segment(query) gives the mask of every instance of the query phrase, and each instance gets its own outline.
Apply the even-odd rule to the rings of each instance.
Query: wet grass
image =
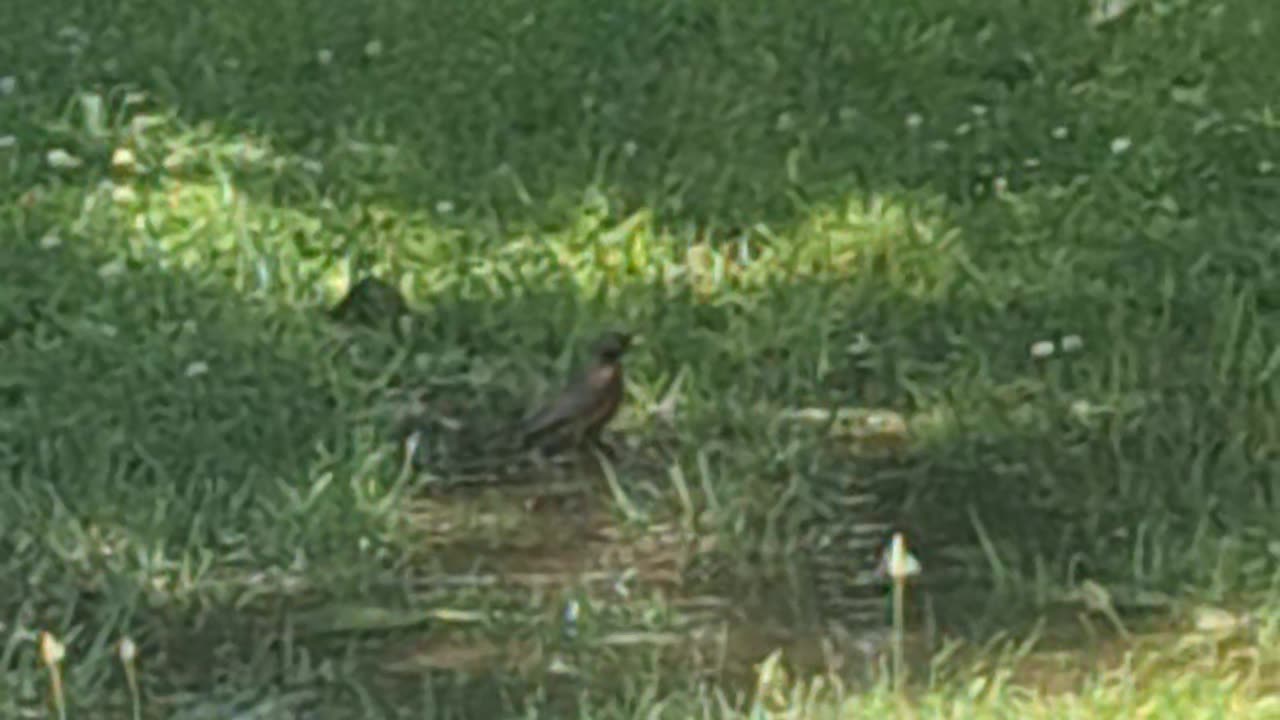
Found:
[[[1072,3],[986,0],[963,7],[834,0],[797,6],[700,1],[422,3],[18,2],[0,8],[0,577],[0,715],[42,717],[54,693],[70,717],[1266,717],[1276,714],[1277,425],[1276,135],[1273,31],[1280,9],[1176,1],[1140,3],[1100,28]],[[821,624],[804,533],[852,477],[890,496],[925,567],[909,624],[912,683],[904,695]],[[512,423],[559,383],[592,333],[621,324],[646,337],[628,358],[629,399],[614,428],[617,462],[526,469],[517,487],[441,494],[401,454],[406,417],[436,471],[505,453]],[[356,277],[381,276],[407,299],[409,315],[351,328],[325,315]],[[40,632],[61,644],[57,694],[41,653]]]

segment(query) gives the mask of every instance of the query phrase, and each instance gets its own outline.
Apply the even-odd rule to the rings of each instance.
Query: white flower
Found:
[[[136,167],[136,157],[131,149],[124,147],[119,147],[113,153],[111,161],[112,166],[124,170],[131,170]]]
[[[971,113],[976,117],[982,117],[986,115],[988,111],[987,107],[983,105],[977,104],[973,104],[970,109]]]
[[[125,269],[125,263],[121,260],[115,260],[104,264],[98,268],[98,275],[103,278],[108,278],[117,276],[123,273]]]
[[[52,249],[62,245],[62,240],[60,236],[54,233],[48,233],[41,238],[40,243],[40,247],[43,249]]]
[[[329,65],[333,59],[333,52],[327,49],[322,49],[317,52],[316,59],[322,65]]]
[[[1261,160],[1257,165],[1258,172],[1262,174],[1269,174],[1275,170],[1275,164],[1269,160]]]
[[[1061,347],[1063,352],[1075,352],[1081,350],[1084,345],[1083,339],[1079,335],[1073,334],[1065,336],[1061,339]]]
[[[382,54],[383,50],[383,46],[381,42],[377,40],[371,40],[365,45],[364,50],[365,54],[369,57],[376,57]]]
[[[61,662],[65,656],[65,648],[52,634],[43,630],[40,634],[40,652],[43,662],[48,666],[53,666]]]
[[[1132,145],[1131,139],[1127,137],[1121,136],[1112,140],[1110,144],[1110,151],[1115,155],[1119,155],[1128,151]]]
[[[1051,356],[1055,352],[1055,347],[1053,341],[1044,340],[1033,343],[1030,347],[1030,354],[1032,358],[1041,359]]]
[[[119,654],[120,660],[124,663],[130,663],[136,658],[137,650],[135,643],[129,638],[125,637],[119,644]]]
[[[66,151],[61,149],[52,149],[47,154],[47,161],[50,166],[59,169],[67,169],[79,167],[82,163],[80,159]]]
[[[955,127],[955,134],[958,136],[963,136],[967,135],[971,132],[972,128],[971,124],[967,122],[964,122]]]
[[[1058,140],[1065,140],[1069,135],[1069,129],[1065,126],[1056,126],[1051,132],[1051,137]]]
[[[907,127],[913,129],[920,127],[923,122],[923,117],[917,113],[912,113],[907,116],[905,122]]]
[[[201,376],[208,373],[210,368],[206,362],[200,361],[195,361],[188,365],[185,371],[186,377],[193,378]]]
[[[10,148],[16,146],[17,140],[15,136],[11,135],[0,136],[0,149]]]
[[[1135,0],[1094,0],[1089,19],[1090,24],[1096,26],[1101,25],[1116,19],[1136,5]]]
[[[1082,399],[1073,400],[1069,407],[1069,411],[1072,416],[1079,420],[1088,420],[1094,413],[1094,407],[1089,401]]]
[[[145,114],[140,114],[133,117],[130,123],[131,127],[131,132],[135,134],[140,134],[154,127],[157,127],[165,124],[165,118],[160,116]]]
[[[57,34],[59,38],[69,41],[78,42],[85,39],[85,33],[80,29],[71,25],[61,27]]]
[[[448,214],[452,213],[454,209],[454,204],[450,201],[446,200],[437,201],[435,208],[438,213],[443,214]]]
[[[993,179],[993,189],[996,194],[1002,194],[1008,191],[1008,183],[1007,179],[1001,176],[999,176]]]
[[[0,77],[0,96],[13,94],[17,88],[17,79],[13,76]]]
[[[636,155],[638,151],[638,146],[636,142],[628,139],[623,146],[623,153],[628,157],[632,157]]]
[[[113,186],[111,192],[113,201],[122,204],[133,204],[137,199],[137,195],[132,186],[125,184]]]
[[[1041,163],[1039,159],[1034,157],[1029,157],[1024,160],[1024,166],[1029,169],[1034,169],[1039,167]]]

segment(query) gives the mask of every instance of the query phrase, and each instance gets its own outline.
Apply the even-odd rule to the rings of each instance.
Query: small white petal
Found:
[[[1070,405],[1069,411],[1071,415],[1079,420],[1087,420],[1093,413],[1094,407],[1088,400],[1078,399],[1073,401]]]
[[[82,163],[80,159],[66,151],[61,149],[52,149],[47,154],[47,161],[50,166],[60,169],[66,169],[79,167]]]
[[[136,134],[142,133],[154,127],[164,125],[166,121],[164,117],[147,114],[141,114],[132,118],[131,123],[131,131]]]
[[[982,117],[986,115],[988,110],[986,106],[978,104],[973,104],[970,109],[971,113],[976,117]]]
[[[1262,174],[1269,174],[1273,172],[1275,168],[1275,164],[1269,160],[1261,160],[1257,165],[1258,172]]]
[[[1069,129],[1065,126],[1057,126],[1051,131],[1051,135],[1054,139],[1061,140],[1066,139],[1069,135]]]
[[[383,50],[383,46],[381,42],[377,40],[371,40],[365,45],[364,50],[365,54],[370,57],[376,57],[382,54]]]
[[[638,151],[638,146],[635,141],[627,140],[623,146],[623,152],[626,156],[631,157],[635,156]]]
[[[49,233],[42,237],[40,241],[40,247],[43,249],[52,249],[62,245],[62,240],[60,236],[53,233]]]
[[[1044,340],[1033,343],[1030,348],[1030,355],[1034,358],[1045,358],[1051,356],[1055,350],[1055,344],[1051,341]]]
[[[1029,169],[1034,169],[1039,167],[1041,163],[1039,159],[1034,157],[1029,157],[1024,160],[1024,166]]]
[[[17,79],[13,76],[0,77],[0,95],[10,95],[17,91]]]
[[[136,165],[136,157],[131,149],[124,147],[120,147],[115,150],[112,155],[111,164],[115,167],[122,169],[133,169]]]
[[[130,638],[126,637],[119,643],[119,656],[122,662],[126,663],[130,663],[136,658],[137,650],[135,643]]]
[[[963,136],[967,135],[971,132],[972,128],[971,123],[965,122],[958,125],[955,129],[955,134],[958,136]]]
[[[1083,339],[1078,335],[1073,334],[1065,336],[1061,340],[1061,347],[1064,352],[1073,352],[1081,350],[1084,345]]]
[[[201,376],[209,372],[209,365],[202,361],[197,361],[188,365],[185,371],[186,377],[191,378]]]
[[[1114,139],[1110,144],[1110,150],[1113,154],[1118,155],[1125,153],[1131,148],[1132,142],[1130,138],[1122,136]]]
[[[1004,194],[1008,189],[1008,182],[1006,178],[1002,177],[997,177],[993,179],[993,189],[996,194]]]
[[[923,122],[923,117],[917,113],[911,113],[906,118],[905,122],[908,128],[917,128],[921,126]]]
[[[137,199],[137,194],[131,185],[117,185],[113,187],[111,192],[113,201],[122,204],[133,204]]]
[[[322,49],[317,52],[317,61],[322,65],[329,65],[333,59],[333,52],[327,49]]]
[[[454,208],[454,204],[450,201],[446,200],[438,201],[435,207],[437,212],[441,214],[448,214],[453,212]]]
[[[53,666],[61,662],[65,656],[65,647],[50,633],[46,631],[42,631],[40,635],[40,651],[42,659],[47,666]]]
[[[98,268],[98,275],[104,278],[108,278],[121,275],[125,269],[125,263],[121,260],[114,260],[103,265]]]
[[[16,146],[17,140],[15,136],[11,135],[0,136],[0,149],[10,148]]]
[[[1096,26],[1104,24],[1116,19],[1136,5],[1136,0],[1094,0],[1089,19],[1090,24]]]

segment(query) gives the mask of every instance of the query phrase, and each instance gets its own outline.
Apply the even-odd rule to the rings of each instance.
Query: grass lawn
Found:
[[[1141,0],[1113,22],[1091,26],[1085,4],[1060,0],[736,2],[709,0],[265,1],[8,0],[0,12],[0,717],[105,718],[1280,718],[1280,480],[1280,57],[1278,4]],[[912,682],[897,692],[827,633],[811,565],[860,562],[812,550],[813,528],[853,482],[890,495],[928,577],[949,573],[906,626]],[[511,488],[430,493],[449,468],[499,454],[513,422],[555,388],[595,333],[620,325],[644,336],[627,358],[628,400],[611,431],[617,462],[522,470]],[[372,274],[398,288],[412,313],[365,325],[337,325],[325,313],[355,280]],[[406,464],[397,431],[411,415],[430,474]],[[801,422],[819,410],[854,420]]]

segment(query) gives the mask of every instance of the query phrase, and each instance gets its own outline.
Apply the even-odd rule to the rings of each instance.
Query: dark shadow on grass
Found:
[[[888,7],[869,1],[812,3],[788,9],[632,1],[591,8],[567,0],[531,8],[515,2],[462,9],[447,3],[263,4],[199,2],[160,10],[132,2],[85,3],[69,15],[32,2],[20,4],[29,30],[13,40],[29,63],[43,68],[37,87],[105,92],[107,125],[148,109],[177,113],[190,127],[210,123],[221,137],[240,137],[290,160],[277,166],[232,158],[194,170],[231,175],[238,189],[268,203],[320,211],[321,197],[335,209],[323,213],[327,232],[355,256],[388,252],[368,245],[378,220],[347,208],[376,205],[396,213],[441,213],[440,222],[488,235],[487,248],[530,230],[572,223],[586,204],[604,204],[612,218],[647,209],[690,239],[698,232],[717,243],[763,223],[782,236],[821,209],[888,192],[921,191],[965,208],[990,202],[998,183],[1015,193],[1068,186],[1082,177],[1109,184],[1117,173],[1141,182],[1119,184],[1120,200],[1192,211],[1206,202],[1234,205],[1254,166],[1261,125],[1242,134],[1213,109],[1231,105],[1256,76],[1224,76],[1216,69],[1241,57],[1227,26],[1200,27],[1203,42],[1192,51],[1149,43],[1146,34],[1197,21],[1189,9],[1163,20],[1148,14],[1101,32],[1087,26],[1082,6],[1044,2],[1033,8],[995,2],[957,8]],[[42,135],[100,161],[110,154],[71,126]],[[1120,136],[1132,139],[1145,171],[1116,170],[1108,145]],[[1000,238],[966,237],[975,252],[1003,249]],[[144,90],[151,99],[122,113],[127,90]]]

